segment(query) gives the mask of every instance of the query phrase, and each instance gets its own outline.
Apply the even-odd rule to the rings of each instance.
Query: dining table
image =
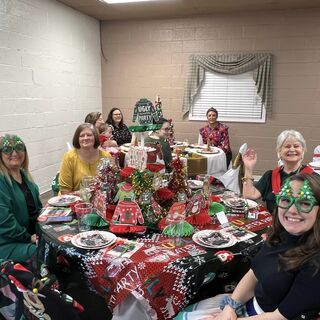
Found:
[[[261,204],[252,209],[252,215],[234,214],[229,215],[227,225],[221,225],[217,219],[212,219],[212,224],[196,227],[194,236],[184,237],[167,237],[158,229],[149,229],[144,233],[115,235],[108,231],[108,227],[100,228],[92,228],[91,232],[109,237],[108,245],[89,246],[81,245],[77,242],[83,234],[78,231],[78,222],[75,218],[69,222],[52,223],[47,221],[38,221],[41,232],[39,242],[38,259],[49,266],[57,262],[57,257],[66,262],[66,268],[71,266],[79,272],[90,290],[102,297],[113,314],[114,319],[172,319],[181,309],[203,296],[206,287],[210,293],[228,292],[249,268],[251,258],[256,254],[263,242],[272,222],[272,216]],[[232,232],[232,242],[222,245],[218,242],[214,247],[204,242],[217,233]]]
[[[195,176],[201,174],[205,174],[217,177],[222,175],[227,171],[226,162],[226,156],[223,150],[217,147],[211,147],[209,151],[204,148],[207,146],[192,144],[185,147],[181,155],[181,159],[183,160],[187,167],[189,177],[190,176]]]
[[[176,151],[180,149],[180,157],[186,166],[187,170],[189,176],[195,176],[201,174],[205,174],[218,177],[222,175],[227,171],[226,160],[226,156],[223,150],[217,147],[211,147],[210,150],[205,150],[206,146],[197,144],[186,144],[178,142],[172,146],[172,154],[174,159],[177,155]],[[127,154],[131,147],[127,144],[120,147],[121,154],[124,159],[124,166],[128,165],[128,161]],[[157,157],[156,161],[159,163],[165,163]]]

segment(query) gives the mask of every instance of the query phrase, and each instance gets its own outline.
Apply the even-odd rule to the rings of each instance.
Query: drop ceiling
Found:
[[[107,4],[97,0],[57,0],[72,8],[99,20],[117,20],[140,19],[149,19],[172,18],[187,17],[199,15],[228,12],[280,10],[314,8],[320,8],[320,0],[158,0],[147,2],[120,4]]]

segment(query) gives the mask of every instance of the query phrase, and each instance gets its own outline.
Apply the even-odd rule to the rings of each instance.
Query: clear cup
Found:
[[[76,214],[78,222],[78,227],[79,231],[86,231],[90,230],[90,226],[85,223],[86,217],[86,215],[93,212],[93,205],[90,203],[79,203],[74,206],[74,210]]]
[[[81,180],[79,194],[83,201],[88,202],[90,202],[91,196],[91,184],[93,183],[94,179],[94,177],[92,176],[84,176]]]

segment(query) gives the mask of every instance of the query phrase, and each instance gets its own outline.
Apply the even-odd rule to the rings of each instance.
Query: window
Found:
[[[194,98],[189,114],[189,120],[206,120],[206,112],[209,107],[215,107],[219,113],[219,120],[223,121],[238,122],[265,122],[266,118],[266,109],[262,102],[261,98],[257,93],[257,88],[254,81],[253,71],[232,75],[205,71],[204,76],[204,80],[202,84]]]
[[[217,108],[219,112],[219,118],[224,121],[253,122],[265,122],[267,115],[271,115],[272,107],[272,55],[269,53],[238,53],[234,54],[192,55],[190,57],[189,69],[187,75],[182,107],[183,116],[189,115],[189,120],[204,120],[206,111],[209,107],[213,106]]]

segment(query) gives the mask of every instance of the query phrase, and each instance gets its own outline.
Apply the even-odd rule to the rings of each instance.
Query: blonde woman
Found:
[[[19,136],[7,134],[0,138],[0,233],[0,259],[11,259],[15,261],[26,261],[31,259],[34,255],[36,251],[36,243],[37,237],[35,229],[37,216],[42,206],[39,197],[39,191],[37,185],[34,183],[28,168],[29,160],[26,146]]]

